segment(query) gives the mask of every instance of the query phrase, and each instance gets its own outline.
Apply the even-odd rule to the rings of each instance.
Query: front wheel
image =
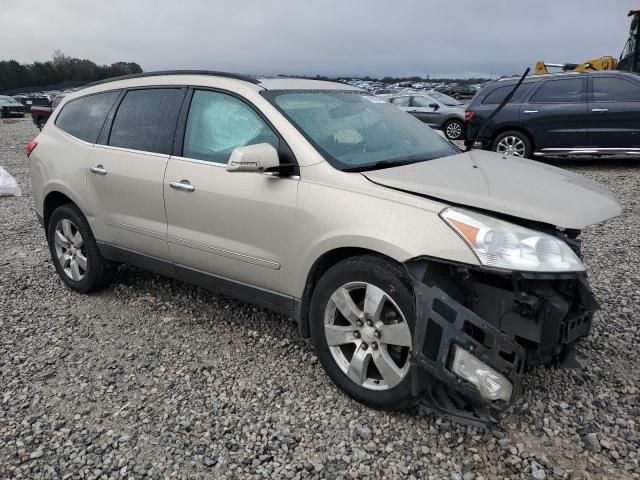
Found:
[[[462,137],[464,125],[462,121],[457,119],[453,119],[447,121],[443,126],[443,130],[446,137],[450,140],[458,140]]]
[[[367,406],[384,409],[399,409],[412,405],[410,355],[415,328],[414,303],[409,280],[401,267],[378,257],[366,255],[347,259],[330,268],[319,281],[311,300],[310,317],[311,335],[321,363],[328,375],[341,390]]]

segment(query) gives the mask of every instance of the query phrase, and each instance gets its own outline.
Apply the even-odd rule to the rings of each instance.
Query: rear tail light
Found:
[[[475,115],[475,111],[471,110],[467,110],[465,113],[465,119],[464,117],[465,122],[469,122],[474,116]]]
[[[26,145],[25,150],[27,157],[29,157],[38,144],[35,140],[33,140]]]

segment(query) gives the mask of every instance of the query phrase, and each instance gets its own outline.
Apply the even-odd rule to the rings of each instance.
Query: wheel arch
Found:
[[[454,114],[451,114],[443,119],[442,124],[443,126],[447,124],[448,122],[453,121],[453,120],[458,121],[464,126],[464,118],[459,117]]]
[[[325,252],[314,261],[307,275],[302,296],[299,301],[296,310],[296,314],[299,331],[303,337],[310,337],[309,314],[309,309],[312,295],[318,282],[327,270],[341,261],[352,257],[364,255],[373,255],[398,265],[402,267],[402,263],[387,255],[375,250],[361,247],[339,247]]]
[[[45,195],[43,202],[43,225],[46,229],[48,225],[50,217],[53,211],[57,208],[65,204],[73,204],[78,206],[76,202],[70,197],[66,194],[58,190],[52,190]]]

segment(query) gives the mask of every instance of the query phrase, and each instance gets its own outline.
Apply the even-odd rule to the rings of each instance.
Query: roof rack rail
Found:
[[[256,78],[251,76],[219,71],[199,70],[168,70],[164,71],[156,71],[125,75],[109,78],[84,85],[82,88],[84,88],[122,80],[159,76],[170,75],[201,75],[214,76],[237,79],[255,84],[260,84],[259,80]]]
[[[526,77],[525,81],[528,79],[532,79],[534,80],[556,76],[571,76],[589,74],[594,72],[588,72],[565,71],[563,72],[552,72],[545,74],[531,74]],[[497,79],[498,82],[503,81],[517,80],[520,77],[516,76],[510,76]]]
[[[258,80],[258,84],[260,81],[260,79],[289,79],[308,80],[321,81],[325,82],[338,83],[345,85],[347,85],[346,83],[336,79],[322,78],[310,77],[302,75],[276,74],[278,75],[273,75],[261,76]]]

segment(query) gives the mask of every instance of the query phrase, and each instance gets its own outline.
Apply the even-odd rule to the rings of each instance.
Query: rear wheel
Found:
[[[446,137],[450,140],[458,140],[462,137],[464,125],[462,121],[455,119],[451,119],[446,122],[443,126],[443,130]]]
[[[410,354],[415,325],[413,296],[405,273],[399,266],[378,257],[366,255],[344,260],[328,270],[318,283],[311,300],[310,317],[311,335],[321,363],[329,376],[339,388],[360,402],[370,407],[386,409],[401,409],[411,404]]]
[[[508,155],[525,158],[531,158],[532,150],[531,142],[526,135],[518,131],[507,131],[497,136],[492,143],[491,149],[496,152],[504,155]]]
[[[53,262],[59,275],[66,285],[77,292],[86,293],[102,288],[111,282],[116,272],[116,265],[103,258],[99,250],[87,221],[81,211],[74,204],[66,204],[55,209],[50,216],[47,231],[47,238]]]
[[[37,121],[37,127],[41,130],[42,130],[46,122],[45,118],[39,117]]]

